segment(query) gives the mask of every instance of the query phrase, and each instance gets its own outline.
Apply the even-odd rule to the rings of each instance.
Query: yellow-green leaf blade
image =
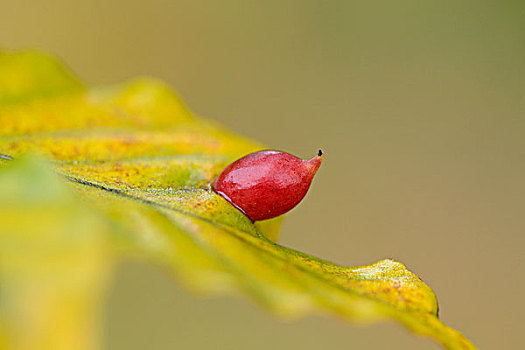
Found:
[[[353,322],[370,322],[382,320],[397,320],[414,332],[434,339],[450,349],[474,349],[473,345],[459,333],[442,324],[437,317],[437,302],[433,291],[402,264],[393,260],[382,260],[374,264],[360,267],[340,266],[274,243],[279,222],[252,224],[250,220],[210,189],[210,184],[225,165],[244,154],[260,149],[261,145],[233,134],[210,122],[193,115],[167,86],[153,79],[141,79],[113,87],[86,89],[63,89],[66,93],[45,97],[61,73],[49,70],[49,87],[40,80],[38,86],[12,87],[7,79],[0,87],[0,96],[18,96],[25,103],[15,103],[16,99],[11,97],[9,103],[0,104],[0,154],[4,155],[0,162],[7,163],[28,152],[46,157],[52,161],[58,173],[70,181],[80,197],[98,207],[103,219],[113,223],[118,234],[108,234],[108,249],[116,256],[124,257],[133,254],[159,265],[168,267],[192,288],[212,293],[227,292],[240,292],[284,316],[294,317],[314,312],[333,314]]]
[[[111,223],[78,201],[68,187],[47,167],[33,159],[13,162],[0,172],[0,296],[0,348],[21,350],[32,349],[92,349],[97,347],[100,329],[95,321],[99,318],[100,308],[113,263],[110,246]]]
[[[27,51],[27,52],[8,53],[0,50],[0,106],[12,103],[19,103],[28,99],[58,95],[66,92],[80,90],[82,87],[81,83],[59,62],[51,56]]]

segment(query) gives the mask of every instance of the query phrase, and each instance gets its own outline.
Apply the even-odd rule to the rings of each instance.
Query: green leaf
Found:
[[[414,333],[430,337],[449,349],[475,349],[473,345],[458,332],[444,325],[437,317],[438,304],[432,290],[402,264],[389,259],[361,267],[340,266],[276,244],[280,219],[255,224],[210,189],[210,183],[226,165],[243,155],[262,148],[259,144],[228,132],[212,122],[195,116],[164,83],[144,77],[118,86],[85,89],[54,60],[36,53],[4,54],[0,56],[0,72],[9,72],[9,76],[0,78],[0,196],[0,215],[9,219],[0,224],[0,345],[21,349],[35,348],[37,344],[49,344],[53,348],[92,348],[96,346],[96,320],[101,299],[114,262],[134,256],[169,269],[191,289],[209,293],[241,293],[285,317],[296,317],[315,312],[329,314],[352,322],[365,323],[387,320],[400,322]],[[27,152],[49,159],[58,176],[35,160],[17,161]],[[66,331],[49,330],[49,322],[58,322]]]

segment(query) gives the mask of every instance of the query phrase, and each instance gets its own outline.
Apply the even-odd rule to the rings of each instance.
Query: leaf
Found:
[[[14,55],[7,54],[0,51],[0,105],[19,102],[25,99],[38,97],[51,96],[78,90],[81,88],[81,83],[59,62],[52,57],[41,54],[36,55],[30,52],[21,52]]]
[[[9,76],[0,79],[0,161],[5,167],[0,173],[0,214],[10,219],[0,224],[0,294],[8,297],[0,299],[0,344],[16,345],[17,349],[34,348],[37,340],[44,339],[58,349],[77,342],[79,348],[94,348],[96,310],[114,262],[129,257],[138,257],[157,265],[170,268],[187,286],[199,292],[244,294],[284,317],[297,317],[313,312],[331,314],[355,323],[367,323],[385,320],[396,320],[413,332],[433,339],[449,349],[475,349],[473,345],[458,332],[444,325],[437,317],[438,304],[432,290],[402,264],[390,259],[360,267],[340,266],[276,244],[280,219],[255,224],[210,189],[210,183],[226,165],[243,155],[262,148],[259,144],[233,134],[212,122],[195,116],[164,83],[148,78],[138,79],[122,85],[100,88],[84,88],[50,56],[27,52],[11,54],[0,53],[0,72],[9,72]],[[28,152],[49,159],[64,181],[57,180],[40,163],[33,160],[15,161]],[[66,339],[56,339],[46,325],[58,318],[68,330]]]
[[[109,276],[111,264],[109,239],[112,231],[111,223],[76,199],[63,182],[46,165],[28,159],[12,163],[0,172],[0,304],[0,349],[87,349],[96,347],[98,332],[95,321],[99,316],[99,308]]]

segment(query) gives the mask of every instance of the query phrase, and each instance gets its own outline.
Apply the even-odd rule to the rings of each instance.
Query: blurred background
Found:
[[[282,229],[280,243],[344,265],[362,265],[390,256],[403,262],[429,284],[439,297],[441,320],[459,330],[482,349],[517,349],[522,342],[523,317],[525,217],[525,3],[521,1],[289,1],[240,1],[152,0],[148,1],[56,0],[38,1],[0,0],[0,48],[40,48],[57,54],[84,80],[92,84],[116,83],[138,75],[151,75],[169,81],[195,113],[214,119],[241,134],[306,158],[322,147],[326,159],[305,202],[289,214]],[[107,304],[104,341],[107,349],[259,349],[274,348],[439,349],[432,341],[416,338],[395,324],[381,324],[366,328],[353,327],[331,318],[311,317],[292,322],[281,322],[248,301],[228,298],[203,298],[188,294],[161,271],[135,262],[122,265]]]

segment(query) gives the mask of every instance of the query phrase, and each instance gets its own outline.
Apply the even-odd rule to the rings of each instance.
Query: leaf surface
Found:
[[[190,288],[206,293],[236,293],[246,295],[284,317],[296,317],[313,312],[331,314],[355,323],[396,320],[415,333],[432,338],[448,349],[475,349],[473,345],[458,332],[444,325],[437,316],[438,306],[433,291],[402,264],[390,259],[359,267],[340,266],[276,244],[280,218],[255,224],[210,189],[210,184],[226,165],[245,154],[261,149],[261,145],[227,131],[210,121],[195,116],[164,83],[144,77],[121,85],[99,88],[86,88],[51,57],[34,53],[26,53],[0,54],[0,90],[0,216],[11,218],[0,225],[0,294],[10,296],[0,300],[0,318],[0,343],[27,349],[45,339],[56,348],[65,348],[72,343],[54,339],[46,329],[48,318],[65,318],[70,341],[83,345],[76,348],[94,348],[96,310],[115,262],[127,257],[137,257],[169,269]],[[27,153],[35,154],[50,161],[58,176],[36,160],[17,161]],[[32,337],[22,336],[18,314],[33,322]],[[73,271],[82,271],[82,277],[72,278]],[[38,302],[47,307],[29,307]],[[59,279],[49,276],[55,269]],[[68,310],[78,310],[65,316]]]

